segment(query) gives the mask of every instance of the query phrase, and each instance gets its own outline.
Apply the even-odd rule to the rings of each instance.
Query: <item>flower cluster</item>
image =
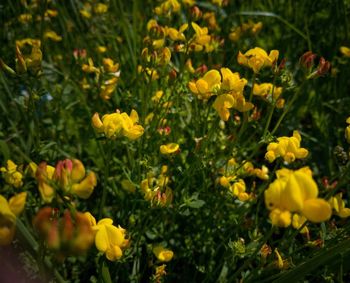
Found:
[[[277,142],[273,142],[268,145],[267,150],[265,157],[271,164],[276,158],[281,157],[283,158],[285,162],[291,163],[297,159],[302,159],[308,157],[308,150],[300,147],[301,137],[298,131],[293,131],[293,137],[285,137],[285,136],[277,138]]]
[[[85,215],[89,220],[90,226],[94,232],[94,239],[96,247],[99,251],[105,254],[108,260],[113,261],[120,259],[123,254],[123,250],[128,246],[129,241],[126,237],[126,230],[119,226],[117,227],[113,225],[113,220],[109,218],[104,218],[100,220],[96,223],[96,220],[92,214],[86,211]]]
[[[331,207],[327,201],[321,198],[318,198],[318,188],[316,183],[312,177],[312,172],[307,166],[297,170],[292,170],[284,168],[276,171],[277,179],[271,183],[265,193],[265,203],[267,208],[271,211],[269,215],[272,225],[283,227],[289,227],[292,223],[294,227],[298,229],[304,222],[304,218],[312,222],[318,223],[328,220],[331,216]],[[295,213],[293,217],[291,213]]]
[[[33,219],[33,225],[39,235],[44,241],[49,249],[60,252],[62,256],[69,255],[78,255],[87,251],[92,245],[94,238],[94,234],[88,218],[83,213],[76,211],[72,212],[66,209],[61,216],[59,209],[48,207],[42,207]]]
[[[239,40],[242,36],[247,35],[256,35],[259,33],[263,26],[262,22],[260,22],[254,23],[253,21],[249,21],[244,23],[243,23],[239,26],[235,28],[232,28],[230,33],[229,35],[229,39],[235,42]]]
[[[99,132],[104,133],[106,137],[112,139],[116,138],[120,136],[124,136],[131,140],[135,140],[142,136],[144,132],[144,128],[138,124],[139,118],[137,113],[135,110],[131,110],[130,117],[126,112],[121,113],[118,111],[114,113],[110,114],[105,114],[101,120],[98,113],[95,113],[92,118],[92,124],[98,133]]]
[[[0,168],[0,172],[3,172],[4,177],[6,182],[7,183],[14,186],[16,188],[22,187],[23,185],[23,180],[22,182],[23,176],[23,174],[19,171],[17,169],[17,165],[11,160],[7,160],[7,165],[6,167],[2,167]]]
[[[257,47],[254,48],[249,50],[244,54],[243,55],[240,51],[237,58],[239,64],[246,66],[250,68],[255,72],[253,73],[258,73],[262,68],[267,67],[271,67],[275,64],[277,60],[279,55],[279,51],[277,50],[272,50],[268,55],[266,51],[261,48]]]
[[[194,81],[189,82],[188,86],[192,93],[194,93],[199,99],[208,100],[212,95],[217,95],[213,105],[222,120],[227,121],[230,116],[230,113],[228,109],[232,108],[238,111],[243,112],[251,110],[255,106],[251,103],[246,101],[243,92],[244,88],[247,83],[246,79],[240,77],[238,72],[233,73],[229,68],[221,68],[220,72],[216,70],[210,70],[201,78],[194,82]]]
[[[241,201],[246,201],[254,198],[254,194],[252,192],[250,193],[247,192],[246,184],[244,180],[245,177],[256,177],[262,180],[266,180],[269,178],[268,173],[268,169],[265,165],[261,168],[254,168],[254,165],[250,162],[244,160],[241,164],[236,162],[237,161],[233,158],[227,161],[227,165],[219,170],[219,172],[222,176],[218,178],[218,181],[221,186],[227,188],[231,194],[238,198]]]
[[[170,178],[167,174],[168,170],[168,166],[162,166],[160,173],[156,179],[153,172],[148,173],[147,178],[142,180],[140,186],[142,191],[144,195],[144,199],[152,203],[150,205],[166,206],[171,205],[173,198],[173,194],[172,189],[168,186],[170,182]]]
[[[95,74],[95,81],[98,86],[101,80],[102,82],[99,87],[99,91],[100,97],[104,100],[109,100],[113,94],[115,90],[120,76],[119,63],[115,63],[111,58],[103,58],[102,66],[98,67],[94,65],[92,58],[88,58],[87,65],[86,63],[82,64],[82,71],[88,74]],[[85,77],[82,82],[83,89],[88,89],[92,87],[87,81]]]
[[[275,104],[277,108],[283,108],[284,104],[284,99],[280,98],[280,96],[282,92],[282,87],[277,87],[270,83],[263,83],[259,84],[255,83],[253,89],[253,95],[260,97],[264,100],[272,104]]]
[[[16,221],[17,217],[23,210],[25,206],[27,195],[25,191],[14,196],[7,200],[4,196],[0,195],[0,246],[9,245],[12,241],[15,233]]]
[[[97,184],[96,176],[94,172],[90,171],[86,176],[85,168],[81,161],[74,159],[67,159],[58,162],[55,168],[42,161],[39,165],[32,163],[30,165],[32,172],[38,183],[38,188],[44,202],[49,203],[58,195],[63,196],[74,195],[84,199],[89,198]]]

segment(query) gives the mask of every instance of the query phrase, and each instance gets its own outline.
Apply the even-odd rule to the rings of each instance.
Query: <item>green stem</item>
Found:
[[[302,88],[303,88],[304,82],[303,82],[297,91],[289,102],[287,106],[282,114],[278,120],[275,126],[271,132],[271,135],[274,135],[275,131],[276,132],[284,118],[288,113],[294,103],[298,97],[301,92]]]
[[[272,118],[276,103],[277,99],[275,101],[274,96],[275,89],[276,77],[277,77],[275,73],[274,77],[271,96],[272,101],[272,105],[271,105],[269,114],[268,119],[263,132],[263,138],[266,135],[271,122]]]
[[[107,144],[108,152],[106,156],[103,146],[101,145],[100,149],[103,154],[105,166],[104,167],[104,181],[102,185],[102,195],[99,208],[98,219],[101,219],[103,215],[103,210],[106,202],[107,196],[107,192],[109,173],[109,162],[111,161],[106,159],[111,156],[111,150],[112,146],[111,141],[107,141]]]
[[[245,111],[243,115],[243,122],[237,136],[236,143],[240,141],[241,136],[246,128],[246,127],[248,123],[249,113],[251,111]],[[252,84],[249,96],[249,102],[251,102],[253,97],[253,91],[256,77],[256,73],[254,73],[252,79]]]

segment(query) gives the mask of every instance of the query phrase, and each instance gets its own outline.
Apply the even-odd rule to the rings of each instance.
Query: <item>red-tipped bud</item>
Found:
[[[327,74],[330,69],[331,65],[329,61],[326,60],[322,57],[321,56],[318,67],[317,68],[317,73],[319,76],[323,76],[323,75]]]
[[[191,15],[193,19],[193,21],[195,21],[199,20],[202,16],[202,12],[199,8],[198,6],[193,6],[190,11]]]
[[[309,69],[313,67],[314,63],[314,61],[317,56],[316,54],[312,53],[312,51],[307,51],[300,57],[299,61],[300,65],[307,69]]]

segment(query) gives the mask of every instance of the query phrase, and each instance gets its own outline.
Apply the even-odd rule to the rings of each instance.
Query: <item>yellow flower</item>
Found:
[[[288,261],[287,260],[283,260],[277,248],[274,250],[275,256],[276,254],[277,259],[275,263],[276,267],[279,269],[285,269],[289,267]]]
[[[208,35],[208,28],[206,27],[201,27],[197,24],[195,22],[191,22],[191,25],[195,32],[195,34],[193,38],[191,40],[191,46],[189,47],[195,51],[202,51],[209,43],[211,39],[211,37],[212,36]]]
[[[79,11],[82,16],[87,19],[90,19],[91,17],[91,5],[89,3],[85,3],[84,6],[84,8]]]
[[[62,40],[62,37],[58,35],[55,31],[49,30],[51,31],[46,31],[44,34],[44,38],[47,39],[49,39],[53,41],[58,42]]]
[[[282,87],[273,86],[273,84],[269,83],[263,83],[261,84],[254,84],[253,90],[253,94],[264,98],[270,101],[272,100],[272,89],[273,91],[273,99],[276,100],[281,95],[282,91]]]
[[[45,12],[45,17],[56,17],[58,15],[58,11],[57,10],[47,9]]]
[[[36,39],[26,38],[22,40],[16,40],[16,69],[18,73],[24,73],[28,70],[35,74],[37,74],[41,68],[42,57],[42,53],[40,49],[41,43],[41,41]],[[21,49],[26,46],[30,46],[31,50],[30,54],[22,54],[22,50]]]
[[[117,86],[118,79],[117,77],[113,77],[113,78],[106,81],[104,83],[101,87],[100,96],[103,100],[109,100],[111,97]]]
[[[123,255],[122,250],[128,245],[128,241],[125,237],[125,230],[119,226],[117,227],[113,225],[113,220],[109,218],[104,218],[100,220],[97,224],[95,219],[88,211],[85,214],[89,220],[91,225],[92,225],[92,229],[96,231],[95,238],[95,244],[97,249],[101,252],[105,254],[108,260],[113,261],[117,260]]]
[[[71,192],[79,197],[83,199],[85,199],[89,198],[92,193],[94,189],[94,188],[97,184],[96,176],[94,172],[89,172],[89,173],[82,181],[81,178],[78,182],[80,183],[76,183],[72,185]]]
[[[18,16],[18,20],[22,23],[24,24],[29,22],[32,21],[32,15],[30,14],[22,14]]]
[[[101,53],[105,53],[107,51],[107,47],[103,46],[97,46],[96,49],[97,52],[103,54]]]
[[[16,188],[23,186],[23,180],[22,182],[23,177],[22,173],[17,170],[17,165],[11,160],[7,160],[7,165],[6,167],[2,167],[1,166],[0,171],[3,172],[5,180],[8,184],[12,185]]]
[[[110,114],[107,114],[102,117],[102,122],[99,117],[98,113],[95,113],[92,118],[92,124],[95,129],[99,132],[104,132],[107,138],[115,138],[122,135],[132,140],[138,139],[144,132],[144,128],[140,125],[138,125],[139,118],[137,112],[134,110],[132,110],[129,117],[125,112],[121,113],[118,112]]]
[[[110,58],[103,58],[103,67],[105,72],[110,73],[114,73],[118,72],[119,68],[119,63],[114,63],[114,61]]]
[[[344,200],[342,198],[342,193],[338,193],[333,197],[331,197],[328,201],[332,208],[335,212],[335,214],[342,218],[346,218],[350,216],[350,208],[347,208],[346,209]]]
[[[232,184],[229,188],[229,189],[232,193],[235,196],[241,201],[245,201],[249,200],[251,196],[246,192],[246,185],[243,179],[238,179],[237,181]]]
[[[293,131],[293,137],[281,137],[277,138],[277,142],[273,142],[269,144],[267,148],[267,152],[265,155],[265,159],[267,159],[271,164],[276,158],[281,157],[287,162],[290,163],[297,159],[301,159],[306,158],[308,154],[308,150],[300,147],[301,137],[298,131]]]
[[[238,72],[232,73],[232,71],[228,68],[221,68],[220,71],[222,75],[222,80],[221,89],[224,91],[228,91],[231,93],[239,94],[243,95],[243,90],[247,83],[247,80],[243,78],[240,78],[240,76]]]
[[[350,57],[350,48],[345,46],[341,46],[340,48],[340,52],[346,57]]]
[[[279,51],[277,50],[272,50],[268,56],[267,52],[261,48],[257,47],[253,48],[255,49],[250,49],[243,55],[240,51],[237,59],[239,64],[246,66],[252,69],[256,73],[258,73],[262,68],[267,67],[271,67],[277,60],[279,55]]]
[[[154,11],[157,15],[167,15],[172,13],[173,12],[177,12],[179,11],[181,7],[180,3],[176,0],[166,0],[160,5],[155,8]]]
[[[173,251],[166,249],[162,246],[160,245],[156,245],[158,246],[153,247],[153,252],[155,256],[156,256],[159,261],[164,262],[169,262],[173,257]]]
[[[46,162],[41,162],[38,167],[33,163],[30,164],[33,173],[38,182],[38,187],[42,198],[46,203],[50,203],[56,194],[56,189],[60,188],[64,194],[72,194],[84,199],[89,198],[97,184],[95,172],[91,172],[85,177],[85,168],[81,161],[74,159],[60,160],[55,167],[47,165]]]
[[[9,201],[4,197],[0,194],[0,246],[4,245],[8,245],[12,242],[15,232],[16,217],[23,211],[25,205],[27,193],[23,192],[12,197]]]
[[[83,64],[82,67],[82,71],[86,73],[94,73],[99,74],[100,72],[100,70],[96,67],[94,65],[92,58],[89,58],[88,60],[88,64]]]
[[[162,145],[160,147],[160,152],[165,155],[166,155],[170,154],[175,153],[179,150],[179,145],[176,143],[168,143],[170,144]]]
[[[102,14],[107,12],[108,10],[108,6],[105,4],[101,3],[97,3],[94,7],[94,12],[97,14]]]
[[[235,104],[235,102],[233,96],[229,94],[222,94],[217,97],[213,104],[213,106],[218,113],[222,121],[227,121],[230,116],[230,113],[228,109],[232,108]]]
[[[345,137],[348,143],[350,143],[350,125],[348,125],[345,130]],[[347,124],[350,124],[350,117],[348,117],[346,121]]]
[[[199,79],[195,82],[189,82],[188,86],[193,93],[197,95],[199,99],[208,99],[220,88],[221,82],[221,76],[218,70],[210,70],[203,76],[204,77]]]
[[[263,165],[261,169],[259,168],[254,168],[253,170],[253,174],[257,177],[262,180],[268,180],[269,177],[268,172],[269,174],[269,169],[265,166]]]
[[[318,188],[316,183],[313,179],[311,170],[307,167],[304,167],[295,171],[283,168],[276,172],[277,178],[269,187],[265,192],[265,202],[268,209],[271,210],[270,217],[273,225],[285,227],[290,225],[291,221],[291,212],[296,212],[303,216],[311,222],[322,222],[328,220],[331,215],[331,206],[324,199],[318,198]]]
[[[171,40],[176,41],[186,41],[186,38],[183,32],[188,28],[188,24],[187,23],[182,25],[181,26],[178,31],[177,29],[170,27],[165,27],[165,32],[166,34]]]
[[[286,210],[282,211],[280,209],[276,208],[271,211],[269,215],[271,222],[272,225],[275,226],[282,227],[286,227],[290,226],[292,220],[291,219],[291,215],[290,211]]]
[[[293,215],[292,220],[292,225],[295,229],[299,229],[304,225],[307,220],[305,217],[300,215],[296,213],[296,214]],[[306,225],[300,230],[300,233],[304,234],[308,234],[309,232],[309,231]]]

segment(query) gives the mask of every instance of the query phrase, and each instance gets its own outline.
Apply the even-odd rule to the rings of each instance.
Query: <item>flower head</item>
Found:
[[[153,247],[153,252],[155,256],[156,256],[158,260],[162,262],[166,262],[170,261],[173,257],[174,254],[172,250],[167,249],[160,245],[158,245]]]
[[[1,167],[0,170],[3,174],[6,182],[11,185],[12,185],[16,188],[23,186],[23,180],[22,182],[23,177],[23,174],[19,171],[17,169],[17,165],[11,160],[7,160],[7,166],[5,167]]]
[[[267,150],[265,157],[271,164],[276,158],[281,157],[287,162],[290,163],[297,159],[301,159],[306,158],[308,154],[308,150],[300,147],[301,137],[298,131],[294,131],[292,137],[281,137],[277,138],[277,142],[273,142],[268,145]]]
[[[22,192],[10,198],[9,202],[4,196],[0,195],[0,246],[4,245],[8,245],[12,242],[15,232],[16,219],[18,215],[22,212],[25,206],[27,194],[26,192]]]
[[[167,155],[175,153],[179,151],[179,145],[176,143],[168,143],[170,144],[162,145],[160,147],[160,152],[165,155]]]
[[[266,51],[261,48],[257,47],[254,48],[249,50],[244,54],[243,55],[240,51],[237,59],[239,64],[246,66],[250,68],[256,73],[258,73],[262,68],[267,67],[271,67],[277,60],[279,55],[279,51],[277,50],[272,50],[269,55],[268,55]]]
[[[292,213],[294,212],[299,214],[312,222],[322,222],[329,219],[331,215],[331,207],[324,199],[318,198],[318,188],[316,183],[313,179],[311,170],[307,167],[302,168],[294,171],[285,168],[281,169],[276,172],[277,178],[269,187],[265,192],[265,202],[267,207],[270,211],[270,217],[272,224],[277,226],[286,227],[290,225],[292,221]]]
[[[59,160],[56,167],[49,166],[46,162],[42,162],[37,166],[32,162],[33,174],[38,182],[38,186],[42,199],[49,204],[56,195],[56,189],[60,189],[65,195],[75,195],[81,198],[85,199],[89,198],[97,184],[96,176],[94,172],[90,172],[86,175],[85,168],[81,161],[74,159]]]
[[[120,259],[123,253],[122,250],[128,245],[128,241],[125,237],[125,230],[119,226],[117,227],[113,225],[113,220],[109,218],[104,218],[97,222],[97,225],[95,218],[88,212],[84,214],[90,219],[90,223],[92,228],[95,232],[95,244],[97,249],[101,252],[105,254],[108,260],[113,261]]]
[[[124,136],[131,140],[135,140],[142,136],[144,132],[144,128],[140,125],[138,125],[139,118],[137,112],[134,110],[132,110],[129,117],[125,112],[121,113],[118,111],[115,113],[110,114],[106,114],[100,119],[98,113],[95,113],[92,118],[92,124],[95,129],[99,132],[103,132],[107,138],[115,138],[119,136]]]

